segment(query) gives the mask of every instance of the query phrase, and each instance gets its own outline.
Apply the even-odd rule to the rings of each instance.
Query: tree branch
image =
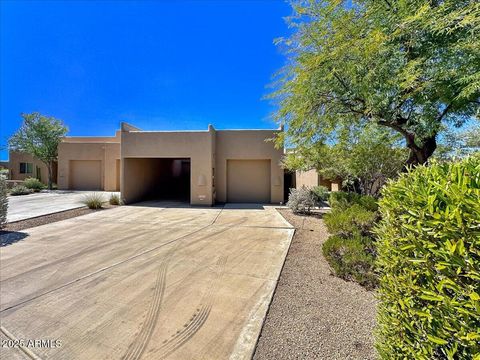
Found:
[[[451,104],[448,104],[445,108],[439,115],[436,120],[438,121],[436,122],[441,122],[442,120],[446,115],[451,108],[453,103],[449,103]]]

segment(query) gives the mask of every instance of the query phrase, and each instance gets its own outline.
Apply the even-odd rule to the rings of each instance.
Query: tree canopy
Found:
[[[296,148],[306,149],[337,141],[339,136],[351,127],[363,128],[370,124],[376,124],[391,129],[402,136],[409,151],[406,164],[425,163],[437,148],[437,135],[447,126],[459,127],[479,114],[480,102],[480,2],[473,0],[359,0],[353,1],[331,0],[294,1],[294,14],[288,21],[295,31],[290,38],[278,40],[286,48],[288,63],[279,74],[278,89],[271,95],[279,101],[279,109],[276,116],[287,130],[276,139],[279,145],[285,142]]]
[[[362,129],[351,129],[348,134],[344,134],[335,144],[319,144],[309,147],[301,147],[288,152],[284,159],[284,167],[291,169],[306,170],[315,168],[322,177],[328,179],[342,179],[344,187],[366,195],[378,196],[381,188],[388,179],[396,177],[403,167],[408,155],[406,150],[400,142],[401,136],[395,134],[389,129],[372,124]]]
[[[37,112],[29,114],[22,114],[23,122],[19,129],[9,140],[9,149],[11,150],[29,153],[47,165],[48,171],[48,183],[50,190],[52,187],[53,163],[58,159],[58,146],[62,139],[66,134],[68,130],[64,125],[62,121],[52,117],[44,116]]]

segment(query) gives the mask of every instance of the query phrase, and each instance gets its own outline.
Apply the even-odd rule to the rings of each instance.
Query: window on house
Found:
[[[33,172],[33,165],[34,164],[30,163],[21,162],[20,165],[20,174],[32,174]]]

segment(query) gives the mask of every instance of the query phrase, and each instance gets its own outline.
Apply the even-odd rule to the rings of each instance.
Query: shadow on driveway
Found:
[[[10,245],[22,240],[29,236],[29,234],[21,232],[11,231],[0,231],[0,247],[2,247]]]

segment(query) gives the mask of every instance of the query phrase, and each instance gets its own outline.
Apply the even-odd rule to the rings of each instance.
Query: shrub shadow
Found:
[[[29,236],[29,234],[21,232],[13,231],[0,231],[0,247],[2,247],[10,245],[22,240]]]

